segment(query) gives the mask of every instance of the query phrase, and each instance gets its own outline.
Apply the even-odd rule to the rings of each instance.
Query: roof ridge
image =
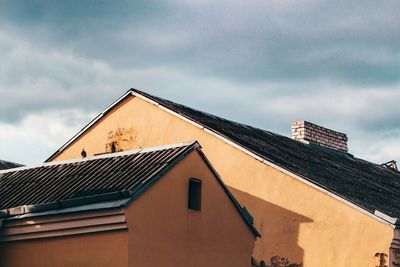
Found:
[[[41,167],[52,166],[67,164],[73,163],[84,162],[106,158],[112,158],[130,155],[158,151],[173,148],[177,148],[186,146],[188,147],[193,146],[200,147],[200,144],[196,141],[189,141],[185,142],[173,144],[157,146],[142,148],[131,150],[123,151],[119,152],[96,155],[90,157],[75,159],[66,160],[51,162],[46,162],[34,165],[27,166],[23,166],[15,168],[3,170],[0,170],[0,174],[18,171],[37,168]]]
[[[213,114],[206,111],[203,111],[183,104],[171,101],[162,97],[156,97],[152,95],[138,89],[132,88],[127,92],[134,92],[142,95],[149,98],[155,102],[159,103],[160,105],[165,106],[157,101],[160,100],[171,103],[172,104],[181,106],[194,111],[199,112],[218,119],[223,120],[227,122],[233,123],[249,128],[261,131],[268,134],[284,137],[289,139],[292,140],[290,137],[274,132],[269,131],[265,129],[254,126],[244,123],[225,118],[218,115]]]
[[[192,110],[198,112],[232,123],[234,123],[244,127],[253,129],[254,130],[261,131],[264,133],[281,137],[285,138],[290,141],[294,143],[301,143],[308,146],[308,147],[332,153],[333,152],[339,155],[347,155],[355,159],[361,160],[366,163],[371,164],[383,170],[388,170],[388,168],[384,168],[381,164],[364,159],[357,157],[350,153],[346,152],[337,151],[331,148],[315,144],[311,145],[291,138],[287,136],[274,132],[269,131],[258,127],[224,118],[223,117],[199,110],[183,104],[177,103],[161,97],[156,97],[150,94],[135,88],[131,88],[128,92],[134,92],[140,94],[161,105],[169,109],[171,108],[159,103],[159,100],[165,101],[170,103],[174,105],[178,105]],[[260,156],[268,160],[270,160],[264,156]],[[224,135],[224,134],[218,132],[219,134]],[[395,173],[400,174],[400,171]],[[211,127],[205,126],[203,126],[209,128]],[[180,115],[184,115],[180,113]],[[185,116],[187,118],[189,116]],[[231,138],[225,137],[229,139]],[[200,122],[195,122],[198,123]]]

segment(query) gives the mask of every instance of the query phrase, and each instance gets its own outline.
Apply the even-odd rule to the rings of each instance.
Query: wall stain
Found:
[[[378,267],[388,267],[388,265],[386,265],[387,261],[388,255],[384,253],[379,253],[379,252],[375,254],[376,261],[375,266]]]
[[[105,152],[107,153],[111,153],[113,149],[112,150],[114,144],[115,147],[115,152],[130,150],[134,148],[134,144],[136,143],[137,133],[136,129],[130,128],[119,128],[117,129],[109,132],[107,136],[107,141],[105,147]]]

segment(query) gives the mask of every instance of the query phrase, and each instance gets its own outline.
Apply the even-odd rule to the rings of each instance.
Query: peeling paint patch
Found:
[[[113,152],[124,151],[133,149],[136,142],[137,132],[134,128],[119,128],[117,129],[109,132],[107,136],[107,141],[105,147],[105,152],[109,153]]]

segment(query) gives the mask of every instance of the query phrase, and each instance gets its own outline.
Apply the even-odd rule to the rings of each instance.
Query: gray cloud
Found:
[[[121,1],[111,3],[107,1],[4,1],[0,2],[0,107],[0,122],[6,127],[28,128],[30,120],[26,119],[34,114],[44,117],[61,112],[74,110],[82,116],[72,115],[62,121],[69,133],[74,131],[79,123],[84,124],[83,115],[98,113],[131,86],[217,114],[284,134],[288,134],[291,120],[307,119],[348,133],[354,142],[352,148],[361,155],[377,160],[400,155],[387,147],[394,147],[400,131],[399,117],[400,77],[400,3],[396,1],[338,1],[332,2],[312,0],[297,2],[283,0],[255,1]],[[51,135],[51,141],[38,140],[49,154],[55,150],[56,135]],[[369,140],[379,140],[373,148],[365,148]]]
[[[163,1],[157,2],[149,1],[119,2],[111,4],[106,1],[66,1],[61,4],[51,1],[35,1],[27,3],[11,2],[11,7],[0,8],[13,23],[14,27],[29,28],[28,35],[39,42],[45,40],[51,45],[56,44],[71,49],[80,56],[105,60],[115,68],[122,68],[134,65],[141,67],[147,67],[155,64],[183,68],[198,75],[215,76],[244,82],[263,81],[312,80],[316,78],[332,78],[363,85],[371,83],[380,84],[391,84],[399,82],[400,70],[396,68],[400,60],[400,17],[397,11],[400,7],[399,1],[387,1],[380,3],[373,1],[337,1],[333,2],[307,1],[296,3],[269,1],[227,1],[202,3]]]

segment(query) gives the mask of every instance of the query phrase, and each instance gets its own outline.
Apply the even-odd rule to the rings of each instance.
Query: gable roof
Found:
[[[377,164],[357,158],[350,154],[315,145],[306,144],[281,135],[250,126],[235,122],[170,101],[151,95],[136,89],[130,89],[127,93],[115,102],[50,157],[48,161],[52,159],[67,147],[85,131],[98,121],[101,117],[126,97],[130,95],[138,96],[157,105],[165,110],[170,111],[185,120],[195,124],[210,133],[222,138],[228,143],[263,162],[277,168],[338,199],[368,214],[377,219],[386,221],[393,225],[400,216],[400,173]]]
[[[190,152],[194,150],[198,151],[206,164],[210,167],[222,187],[251,230],[256,236],[260,236],[258,232],[253,226],[250,214],[243,208],[239,204],[207,161],[198,143],[194,141],[187,143],[108,154],[83,159],[52,163],[46,163],[36,167],[25,167],[0,171],[0,218],[34,212],[39,212],[108,201],[123,199],[133,200],[138,197],[170,169],[174,166]]]
[[[23,166],[23,165],[7,161],[3,160],[0,159],[0,170],[2,170],[14,168]]]

